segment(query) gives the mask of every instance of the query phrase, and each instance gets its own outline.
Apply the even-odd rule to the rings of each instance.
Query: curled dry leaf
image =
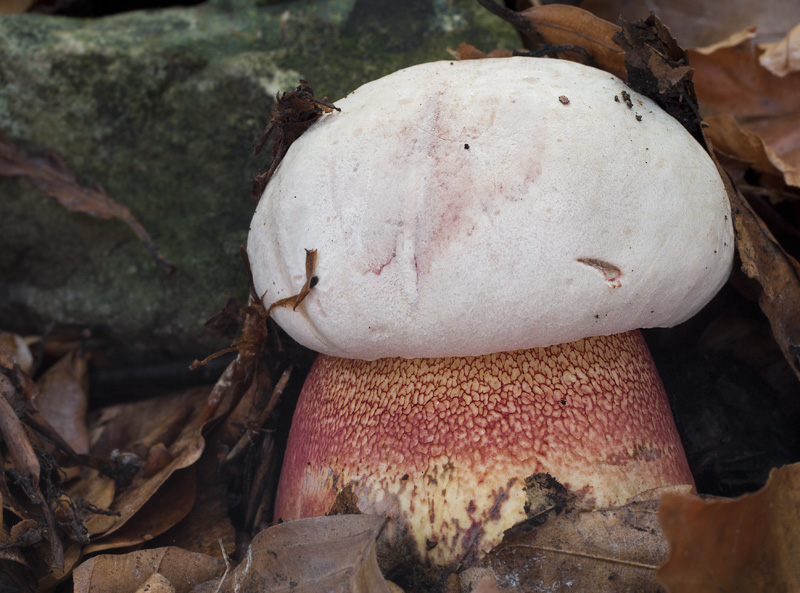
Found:
[[[145,229],[132,214],[128,208],[118,203],[108,196],[102,187],[85,188],[78,184],[73,173],[68,169],[63,159],[53,151],[49,151],[42,157],[30,157],[21,152],[6,136],[0,133],[0,176],[25,176],[44,194],[54,198],[65,208],[72,212],[78,212],[102,219],[117,219],[127,225],[146,247],[151,256],[167,275],[175,273],[176,267],[165,259]]]
[[[239,591],[281,592],[290,590],[296,593],[316,593],[320,591],[338,591],[350,593],[389,593],[389,589],[379,569],[376,554],[376,540],[385,525],[385,519],[374,515],[340,515],[297,520],[279,524],[259,533],[253,540],[244,560],[222,584],[220,593]]]
[[[121,555],[101,555],[89,559],[76,568],[73,574],[74,593],[87,593],[99,591],[106,593],[131,593],[144,584],[155,574],[162,575],[161,582],[168,581],[177,593],[188,593],[194,585],[219,577],[225,569],[223,562],[209,556],[187,552],[179,548],[165,547],[148,550],[143,550]]]
[[[696,497],[668,494],[662,498],[659,521],[671,547],[669,560],[658,570],[657,576],[668,586],[671,593],[699,593],[724,592],[761,593],[800,590],[800,463],[773,470],[765,487],[757,493],[745,495],[737,499],[704,501]]]
[[[29,347],[25,339],[18,335],[13,333],[0,331],[0,348],[6,352],[9,361],[18,365],[23,372],[30,373],[34,362],[33,356]]]
[[[797,24],[781,41],[774,43],[768,43],[760,44],[760,48],[765,52],[759,57],[759,61],[762,66],[777,76],[782,77],[793,73],[800,72],[800,24]]]
[[[781,159],[758,134],[747,130],[731,115],[726,114],[710,117],[705,120],[709,127],[705,131],[715,151],[724,157],[735,159],[761,174],[770,175],[778,178],[783,177],[792,185],[800,185],[800,170]],[[795,128],[800,134],[800,128]]]
[[[104,539],[120,529],[149,503],[168,482],[173,474],[179,470],[192,466],[200,457],[205,445],[202,431],[207,419],[204,415],[209,392],[208,388],[202,387],[148,401],[120,405],[105,410],[103,431],[93,450],[99,455],[109,455],[112,450],[129,451],[135,448],[140,454],[149,456],[152,445],[163,445],[170,457],[164,465],[148,476],[139,473],[128,487],[117,495],[109,510],[115,512],[114,521],[103,534],[97,534],[92,545],[97,549],[102,549]],[[190,511],[194,495],[193,489],[190,495],[180,490],[181,501],[189,497],[190,502],[181,506],[183,516]],[[147,533],[138,533],[143,538]],[[127,539],[134,537],[126,534]],[[186,487],[192,486],[187,482]]]
[[[115,526],[110,534],[99,536],[97,540],[84,547],[83,554],[90,554],[95,552],[129,547],[145,543],[170,530],[188,515],[192,509],[195,500],[197,487],[196,468],[192,466],[173,473],[136,511],[132,518],[119,527]]]
[[[690,50],[692,64],[696,71],[696,83],[697,93],[702,105],[723,115],[708,120],[712,127],[705,133],[714,145],[726,155],[752,165],[757,172],[771,174],[779,173],[788,186],[800,187],[800,74],[796,47],[800,41],[800,25],[781,41],[770,45],[755,45],[752,40],[753,30],[745,31],[711,47]]]
[[[35,517],[41,524],[39,533],[49,544],[40,546],[41,554],[50,568],[59,571],[65,568],[64,548],[61,539],[61,531],[57,529],[56,518],[52,508],[59,493],[55,483],[59,476],[58,468],[52,456],[44,453],[37,434],[21,420],[29,420],[30,403],[25,394],[35,388],[27,375],[12,363],[11,369],[4,352],[0,352],[0,444],[5,445],[0,450],[0,464],[6,458],[10,460],[10,465],[3,464],[4,471],[16,484],[24,495],[19,502],[10,496],[4,480],[0,484],[5,492],[2,496],[2,508],[12,509],[19,518]],[[36,448],[41,449],[48,463],[43,467]]]
[[[626,77],[624,52],[612,39],[620,31],[619,27],[584,10],[564,4],[551,4],[534,6],[519,13],[510,10],[493,0],[478,0],[482,5],[490,11],[511,24],[517,29],[523,39],[527,49],[549,55],[557,53],[567,58],[601,68],[623,79]]]

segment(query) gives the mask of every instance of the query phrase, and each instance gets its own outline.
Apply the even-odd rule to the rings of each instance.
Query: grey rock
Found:
[[[221,308],[228,297],[246,298],[248,281],[239,253],[254,205],[248,196],[252,177],[268,166],[268,155],[252,157],[252,146],[264,128],[277,91],[292,89],[301,77],[310,81],[319,97],[339,98],[362,83],[415,63],[449,58],[446,49],[465,41],[485,50],[518,45],[514,32],[471,0],[329,0],[281,2],[266,0],[214,0],[195,7],[136,12],[90,20],[27,14],[0,17],[0,129],[30,155],[57,150],[83,185],[101,184],[112,198],[130,208],[178,272],[168,278],[124,224],[67,212],[51,198],[40,195],[26,179],[0,177],[0,328],[39,333],[57,321],[87,328],[106,341],[108,357],[117,362],[137,362],[206,355],[229,342],[205,333],[204,322]]]

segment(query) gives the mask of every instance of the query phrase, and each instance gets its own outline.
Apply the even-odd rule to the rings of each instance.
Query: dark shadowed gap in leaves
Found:
[[[202,0],[118,0],[111,2],[104,0],[39,0],[31,7],[30,12],[34,12],[80,18],[91,18],[140,10],[164,8],[180,6],[191,6],[202,4]]]

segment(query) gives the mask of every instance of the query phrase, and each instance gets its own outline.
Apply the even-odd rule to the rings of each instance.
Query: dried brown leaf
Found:
[[[195,584],[207,581],[220,576],[226,567],[217,559],[205,555],[188,552],[175,547],[166,547],[155,549],[138,551],[122,555],[102,555],[89,559],[76,568],[73,574],[74,586],[74,593],[87,593],[101,591],[105,593],[131,593],[144,584],[154,574],[162,575],[174,588],[177,593],[188,593]]]
[[[240,591],[280,592],[290,590],[296,593],[315,593],[328,590],[352,593],[389,593],[389,589],[379,569],[376,554],[376,540],[385,525],[385,519],[374,515],[342,515],[297,520],[279,524],[259,533],[252,542],[246,559],[222,585],[221,593]]]
[[[206,321],[205,328],[209,332],[222,337],[233,338],[238,330],[242,325],[244,321],[244,315],[242,309],[235,298],[229,298],[221,311],[216,314]]]
[[[697,52],[706,55],[710,55],[719,50],[735,47],[755,38],[756,34],[756,27],[752,26],[736,32],[729,36],[710,45],[699,47],[693,47],[691,51]]]
[[[499,49],[491,50],[488,54],[465,42],[461,42],[457,50],[448,49],[448,52],[454,57],[459,60],[494,58],[501,58],[510,57],[514,54],[512,50],[505,50]]]
[[[86,415],[88,407],[88,365],[86,356],[78,352],[73,352],[63,357],[54,365],[48,369],[38,382],[39,391],[34,400],[34,404],[42,416],[77,453],[86,454],[89,449],[89,437],[86,425]]]
[[[725,44],[718,45],[710,54],[707,50],[688,50],[691,64],[695,71],[694,79],[697,96],[701,103],[712,108],[718,113],[729,114],[739,117],[774,116],[796,113],[800,107],[800,72],[793,72],[780,77],[763,67],[759,60],[764,50],[759,47],[745,34],[742,40],[735,45]]]
[[[784,183],[791,186],[800,187],[800,109],[795,113],[777,117],[745,122],[744,126],[747,131],[756,135],[762,141],[767,158],[782,174]]]
[[[715,150],[727,157],[732,157],[746,164],[759,173],[782,178],[785,183],[800,188],[800,113],[794,115],[763,120],[745,128],[731,115],[714,116],[706,119],[708,127],[705,132]]]
[[[109,511],[116,492],[116,485],[113,479],[94,470],[84,470],[82,477],[70,485],[67,492],[73,500],[79,500],[101,511]],[[86,519],[85,526],[87,534],[91,536],[106,532],[116,521],[115,515],[102,512],[93,513]]]
[[[785,357],[798,377],[800,378],[800,309],[797,305],[800,301],[800,264],[781,247],[767,227],[740,193],[731,192],[733,219],[737,248],[742,261],[742,269],[747,276],[758,282],[762,290],[759,300],[759,304],[769,320],[775,338]]]
[[[745,495],[737,499],[704,501],[696,497],[671,494],[663,496],[659,516],[660,523],[671,546],[670,558],[658,571],[658,577],[668,586],[671,593],[741,592],[745,593],[800,592],[800,463],[773,470],[766,486],[757,493]]]
[[[758,61],[759,50],[745,34],[733,44],[719,44],[709,52],[692,52],[692,62],[696,69],[695,81],[700,99],[714,109],[729,113],[708,119],[707,136],[719,161],[729,167],[731,178],[741,182],[748,169],[758,173],[762,181],[780,190],[782,182],[785,195],[790,195],[789,188],[800,186],[800,73],[796,72],[780,78],[763,68]],[[782,247],[742,193],[729,187],[737,249],[744,273],[761,285],[759,302],[770,323],[775,339],[796,375],[800,378],[800,314],[796,305],[800,300],[800,268],[797,261]]]
[[[104,423],[103,432],[93,450],[100,455],[109,455],[113,449],[124,451],[133,449],[136,443],[140,443],[155,434],[169,434],[176,430],[174,423],[176,411],[180,417],[185,419],[178,432],[171,440],[168,450],[172,459],[168,464],[151,476],[136,475],[131,484],[115,498],[111,510],[118,513],[114,522],[102,536],[95,537],[94,541],[99,542],[121,528],[145,506],[167,482],[174,472],[192,466],[200,457],[206,444],[202,432],[206,420],[204,414],[209,392],[208,387],[200,387],[176,394],[142,402],[121,405],[106,409],[98,422]],[[192,412],[187,416],[183,412],[188,405]],[[188,508],[182,507],[184,516],[191,507],[189,503]]]
[[[141,586],[136,589],[135,593],[175,593],[175,588],[167,578],[161,574],[155,573],[150,576]]]
[[[677,40],[685,47],[697,47],[710,45],[726,38],[747,27],[757,26],[758,41],[775,41],[786,33],[787,28],[800,20],[800,4],[791,0],[729,0],[722,5],[718,0],[583,0],[580,6],[614,23],[619,18],[629,21],[647,18],[652,12],[669,25]]]
[[[17,364],[23,372],[28,373],[31,371],[34,361],[33,356],[27,343],[20,335],[12,333],[0,331],[0,350],[4,350],[7,354],[7,360],[6,364]]]
[[[783,39],[777,42],[760,44],[759,46],[763,51],[759,59],[761,65],[775,75],[781,77],[794,73],[800,72],[800,24],[792,29]]]
[[[584,591],[616,593],[622,591],[661,592],[662,588],[655,577],[655,570],[667,557],[668,547],[658,524],[658,500],[634,501],[619,508],[603,510],[587,510],[573,509],[548,519],[544,524],[532,527],[528,533],[507,538],[474,568],[466,572],[462,579],[466,583],[474,583],[487,574],[494,577],[500,592],[567,591]]]
[[[175,472],[136,509],[131,519],[120,526],[115,525],[108,535],[99,536],[83,549],[84,555],[101,551],[129,547],[145,543],[166,532],[177,524],[189,514],[195,502],[197,474],[195,467],[189,467]],[[116,501],[112,508],[120,508]]]
[[[126,224],[146,247],[151,256],[167,275],[175,274],[176,267],[165,259],[142,225],[138,222],[129,209],[110,198],[102,187],[85,188],[78,184],[73,173],[68,169],[63,159],[53,151],[49,151],[42,157],[30,157],[21,152],[6,136],[0,133],[0,176],[25,176],[44,194],[54,198],[65,208],[71,212],[78,212],[102,219],[116,219]]]
[[[198,481],[197,494],[191,511],[176,525],[164,533],[160,541],[192,552],[205,554],[214,557],[220,557],[220,542],[228,554],[232,554],[236,549],[236,532],[229,516],[227,476],[218,471],[216,464],[210,463],[205,466],[201,463],[198,467]]]
[[[0,14],[6,14],[25,13],[33,4],[35,0],[0,0]]]
[[[73,569],[77,565],[81,558],[82,545],[79,543],[68,541],[64,553],[64,559],[63,566],[59,567],[49,567],[47,572],[38,579],[39,591],[50,591],[57,585],[68,579],[71,574]]]
[[[626,75],[623,51],[612,39],[620,31],[619,27],[584,10],[564,4],[549,4],[532,7],[520,13],[509,10],[492,0],[478,0],[483,6],[515,27],[523,38],[526,48],[534,52],[545,52],[545,56],[557,53],[567,58],[601,68],[625,80]]]

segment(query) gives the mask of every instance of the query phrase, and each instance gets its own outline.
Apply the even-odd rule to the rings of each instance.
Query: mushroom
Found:
[[[473,561],[499,543],[504,532],[531,513],[530,486],[543,476],[556,480],[587,508],[610,508],[656,488],[693,484],[664,390],[639,328],[677,325],[699,311],[724,284],[732,266],[733,235],[726,191],[713,161],[688,132],[654,103],[606,72],[559,59],[517,58],[431,63],[408,68],[367,84],[336,103],[342,111],[324,115],[292,145],[266,189],[253,218],[248,243],[255,287],[267,306],[295,293],[306,283],[305,250],[317,249],[316,285],[297,308],[274,308],[274,319],[298,342],[320,353],[305,382],[293,420],[276,501],[276,520],[326,514],[342,492],[362,511],[390,516],[388,540],[444,567]]]

